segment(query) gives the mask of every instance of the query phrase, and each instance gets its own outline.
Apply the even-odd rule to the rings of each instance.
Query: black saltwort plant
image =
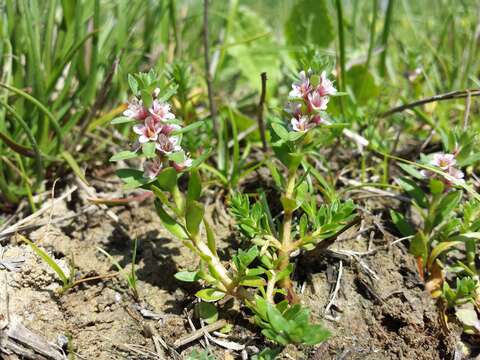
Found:
[[[137,139],[132,149],[113,155],[112,160],[143,158],[143,171],[135,169],[121,169],[116,172],[129,189],[141,187],[152,191],[156,195],[155,205],[163,226],[200,258],[200,265],[196,271],[181,271],[175,275],[178,280],[190,282],[200,281],[205,287],[195,294],[202,302],[210,304],[198,308],[200,314],[204,313],[207,321],[214,321],[218,315],[214,303],[226,297],[234,297],[252,311],[254,320],[267,338],[282,345],[290,343],[316,344],[326,339],[330,333],[321,326],[309,323],[309,310],[300,305],[290,279],[294,268],[291,256],[303,249],[310,250],[325,239],[333,237],[351,223],[355,216],[353,203],[334,201],[327,205],[318,206],[315,190],[309,176],[308,156],[317,144],[314,132],[321,127],[335,127],[325,112],[329,99],[336,91],[326,72],[316,75],[310,70],[300,72],[298,81],[293,84],[285,114],[291,119],[287,123],[277,118],[272,121],[272,145],[275,154],[285,168],[287,176],[284,180],[277,168],[269,166],[278,189],[284,215],[273,216],[264,194],[260,192],[253,205],[248,195],[235,193],[231,196],[230,210],[241,232],[250,242],[249,247],[239,250],[225,262],[218,255],[214,228],[205,215],[205,205],[202,201],[203,186],[198,168],[206,156],[192,160],[182,147],[182,134],[201,126],[204,122],[196,122],[184,127],[172,112],[168,99],[175,91],[174,86],[160,92],[155,72],[137,74],[129,77],[129,83],[133,96],[123,117],[113,120],[114,124],[132,123]],[[188,173],[188,184],[186,191],[180,191],[178,178]]]

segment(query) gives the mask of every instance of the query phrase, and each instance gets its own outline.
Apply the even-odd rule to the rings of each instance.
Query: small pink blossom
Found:
[[[284,110],[295,117],[299,117],[301,114],[302,108],[302,104],[298,102],[288,102]]]
[[[448,172],[450,176],[451,176],[457,180],[461,181],[464,177],[464,173],[460,170],[453,167],[451,167]]]
[[[132,98],[128,104],[128,108],[123,112],[123,115],[129,118],[137,120],[143,120],[148,116],[148,112],[147,110],[143,105],[143,104],[142,100],[138,100],[137,98]]]
[[[456,164],[455,156],[452,154],[445,154],[442,153],[438,154],[434,154],[433,157],[432,161],[429,163],[432,165],[438,167],[443,170],[448,170],[448,169]]]
[[[174,131],[181,129],[181,126],[180,126],[176,124],[163,124],[161,127],[161,134],[168,136]]]
[[[312,127],[313,127],[308,116],[302,116],[299,118],[292,118],[291,121],[291,125],[293,130],[299,132],[304,132],[308,130]]]
[[[327,109],[327,105],[329,100],[329,98],[325,96],[321,96],[319,92],[315,90],[315,92],[308,94],[308,104],[313,110],[318,111],[324,111]]]
[[[153,118],[149,116],[145,119],[144,124],[138,124],[133,127],[133,131],[137,134],[140,135],[138,140],[140,144],[145,143],[149,141],[156,141],[160,132],[161,128],[160,124],[157,123]]]
[[[156,145],[156,149],[158,150],[163,154],[170,154],[174,152],[177,152],[181,150],[180,142],[180,138],[175,136],[169,137],[162,133],[159,133]]]
[[[464,173],[460,170],[454,167],[456,163],[455,155],[453,154],[437,153],[439,154],[434,154],[432,159],[429,164],[440,169],[445,172],[456,181],[463,181]],[[422,175],[428,178],[435,178],[438,174],[432,171],[426,170],[421,170]],[[443,182],[448,186],[453,185],[453,182],[448,179],[444,175]]]
[[[316,90],[319,94],[320,96],[325,97],[323,96],[328,96],[336,94],[337,92],[336,88],[334,87],[332,81],[327,78],[326,73],[324,70],[321,74],[320,83]]]
[[[293,99],[306,98],[306,96],[310,93],[312,89],[309,78],[303,70],[299,74],[299,81],[296,82],[292,84],[292,89],[289,94],[289,97]]]
[[[160,159],[158,158],[154,158],[156,159],[145,161],[145,162],[143,166],[144,170],[144,177],[151,179],[153,179],[157,176],[161,169],[162,169],[163,165]]]
[[[160,121],[164,122],[168,120],[171,120],[175,118],[175,115],[171,112],[171,108],[170,104],[156,100],[154,100],[152,104],[152,106],[149,110],[150,113],[152,117],[154,117],[156,121]]]

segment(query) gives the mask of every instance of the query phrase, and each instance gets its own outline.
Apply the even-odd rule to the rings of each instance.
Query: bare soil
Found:
[[[99,277],[76,286],[63,295],[59,295],[60,283],[54,272],[26,245],[15,235],[3,242],[3,259],[26,258],[19,272],[0,270],[0,316],[16,317],[28,328],[60,347],[74,359],[126,359],[185,358],[194,350],[202,350],[198,339],[173,352],[168,350],[174,341],[192,332],[188,319],[191,315],[194,326],[200,327],[191,310],[198,286],[177,281],[173,276],[177,271],[194,268],[197,261],[190,251],[182,246],[161,227],[150,200],[140,204],[110,208],[119,218],[119,222],[113,221],[103,210],[97,209],[81,213],[71,220],[38,228],[25,234],[33,241],[52,255],[67,273],[72,258],[78,278]],[[322,322],[333,333],[329,340],[316,347],[286,347],[279,358],[288,359],[457,359],[473,357],[473,353],[467,356],[457,328],[451,325],[448,330],[441,326],[437,309],[416,273],[414,261],[408,253],[406,241],[394,241],[399,237],[389,232],[390,227],[380,210],[392,206],[392,201],[381,202],[368,200],[357,201],[362,223],[343,234],[327,251],[300,254],[296,259],[295,281],[303,303],[309,306],[314,320]],[[235,326],[224,340],[246,346],[244,351],[227,349],[210,342],[209,349],[219,359],[243,359],[272,344],[265,342],[258,330],[248,322],[244,308],[233,307],[221,315]],[[96,247],[106,250],[126,269],[131,269],[132,243],[135,238],[138,242],[136,269],[140,299],[135,301],[122,276],[111,276],[118,270]],[[241,245],[234,228],[221,213],[227,212],[216,203],[211,212],[224,253]],[[71,212],[80,212],[87,204],[86,195],[79,189],[70,200],[56,206],[51,214],[47,212],[43,218],[57,218]],[[119,184],[96,184],[100,196],[110,194]],[[156,343],[154,339],[162,339],[168,348]],[[330,311],[324,311],[330,302]],[[8,294],[8,311],[5,290]]]

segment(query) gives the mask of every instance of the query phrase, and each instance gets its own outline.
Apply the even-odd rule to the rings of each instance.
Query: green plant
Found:
[[[452,150],[452,153],[438,153],[422,158],[425,170],[419,172],[407,164],[401,167],[410,174],[412,178],[402,177],[396,181],[412,199],[412,205],[422,218],[422,223],[415,229],[401,213],[391,210],[392,221],[403,235],[412,237],[410,244],[410,252],[416,257],[418,270],[432,296],[445,304],[444,309],[455,309],[457,317],[467,332],[478,331],[477,311],[479,306],[478,271],[476,265],[477,243],[480,239],[480,222],[477,218],[480,214],[480,202],[476,199],[464,200],[462,188],[469,189],[464,180],[464,173],[456,167],[468,163],[475,158],[468,135],[459,137],[453,132],[443,133],[445,147]],[[463,255],[453,263],[448,254],[454,250]],[[428,193],[422,189],[420,181],[428,180]],[[448,274],[456,281],[456,287],[452,288],[449,283]]]
[[[69,271],[68,276],[51,256],[27,238],[21,235],[20,236],[21,240],[30,246],[35,253],[57,274],[62,283],[62,287],[60,290],[60,294],[64,293],[76,285],[75,276],[75,266],[72,258],[69,264]]]
[[[124,278],[130,290],[132,295],[135,300],[139,300],[139,295],[137,286],[136,265],[135,267],[136,262],[137,248],[137,240],[135,239],[133,243],[131,265],[130,271],[126,270],[107,252],[101,248],[97,248],[100,252],[108,258],[112,264],[116,267],[118,271]]]
[[[227,296],[232,296],[245,304],[255,315],[256,323],[263,328],[263,334],[268,338],[283,345],[290,343],[314,344],[323,341],[328,335],[328,331],[309,322],[309,312],[300,305],[290,280],[293,266],[290,260],[291,254],[300,249],[310,250],[327,238],[333,237],[351,223],[354,217],[354,204],[350,201],[343,203],[337,201],[318,207],[309,172],[307,155],[310,148],[318,145],[314,140],[313,130],[323,124],[334,127],[324,112],[329,96],[334,95],[336,91],[324,72],[319,76],[302,72],[290,95],[289,109],[293,109],[291,123],[286,126],[278,119],[271,124],[275,135],[272,145],[276,155],[286,168],[288,175],[284,181],[275,168],[270,166],[279,191],[283,210],[283,219],[273,218],[264,194],[259,193],[260,201],[251,206],[248,196],[237,193],[232,194],[230,208],[241,231],[251,242],[246,249],[240,249],[225,264],[218,255],[214,230],[205,215],[205,205],[201,202],[203,188],[199,170],[203,157],[192,161],[182,148],[182,136],[202,124],[193,123],[183,128],[171,111],[171,106],[166,102],[174,89],[162,96],[158,89],[159,83],[154,72],[136,74],[129,77],[129,83],[134,96],[123,117],[113,120],[114,124],[135,122],[133,130],[139,137],[133,150],[121,152],[113,156],[112,160],[139,158],[144,160],[144,172],[133,169],[121,169],[116,172],[129,188],[141,187],[152,191],[156,195],[155,205],[163,226],[201,259],[197,271],[183,271],[176,274],[177,279],[189,282],[200,281],[207,286],[195,294],[203,301],[196,307],[201,317],[211,322],[218,318],[216,307],[211,304]],[[184,172],[189,174],[187,190],[181,191],[178,179]]]

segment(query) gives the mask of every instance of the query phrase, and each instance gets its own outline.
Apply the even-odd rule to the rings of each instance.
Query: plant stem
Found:
[[[283,225],[281,237],[282,248],[280,249],[279,254],[280,261],[278,267],[278,271],[284,270],[288,267],[290,255],[293,250],[291,240],[291,231],[292,219],[294,210],[288,205],[284,207],[284,212]],[[293,198],[296,181],[296,168],[289,170],[287,185],[284,197],[287,204],[294,200]],[[293,291],[291,283],[290,276],[286,276],[281,282],[281,286],[287,290],[289,295],[289,300],[293,303],[297,302],[296,296]]]
[[[215,254],[213,254],[209,247],[202,241],[196,236],[191,239],[198,251],[209,258],[208,264],[216,273],[219,277],[222,284],[223,284],[227,291],[229,291],[233,289],[235,285],[232,279],[229,277],[228,272],[219,259]]]
[[[476,274],[477,274],[477,271],[475,263],[476,249],[476,240],[468,237],[465,243],[466,251],[467,266],[471,269],[470,270]]]
[[[386,72],[386,61],[388,44],[388,40],[391,26],[393,15],[394,0],[389,0],[386,11],[384,28],[383,29],[381,40],[381,44],[383,48],[381,55],[379,67],[379,72],[382,77],[384,77]]]

